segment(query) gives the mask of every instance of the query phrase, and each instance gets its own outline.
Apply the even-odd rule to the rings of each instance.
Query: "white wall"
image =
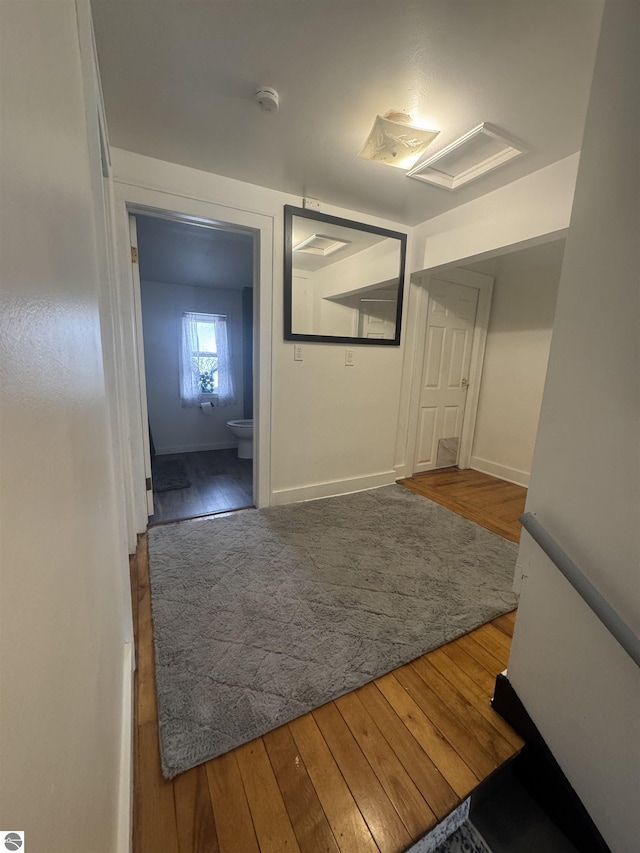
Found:
[[[634,631],[640,630],[640,606],[638,514],[640,506],[640,418],[638,236],[640,232],[638,162],[638,6],[635,0],[608,0],[605,9],[574,203],[558,297],[553,338],[527,505]],[[640,671],[563,578],[525,534],[519,559],[526,567],[508,677],[614,853],[635,852],[640,834]]]
[[[564,247],[563,241],[555,241],[501,256],[494,261],[494,286],[488,330],[471,462],[471,467],[525,486],[529,480],[552,333],[554,315]]]
[[[569,223],[579,159],[579,154],[574,154],[549,166],[416,226],[413,257],[414,269],[432,269],[464,259],[479,259],[498,250],[522,248],[541,239],[546,240],[551,233],[562,237]]]
[[[479,198],[420,224],[412,230],[407,265],[414,276],[405,298],[405,318],[404,330],[406,359],[403,370],[396,449],[396,470],[410,472],[412,460],[407,458],[407,449],[413,447],[409,437],[415,432],[416,424],[410,418],[412,388],[416,371],[420,370],[421,360],[411,355],[423,339],[423,330],[419,328],[421,297],[420,272],[448,269],[530,247],[563,237],[569,224],[579,158],[578,153]]]
[[[116,181],[121,185],[120,197],[140,197],[139,186],[164,193],[162,206],[167,210],[182,203],[180,199],[198,200],[269,217],[273,224],[273,245],[271,282],[262,281],[262,299],[272,300],[273,318],[272,334],[273,340],[271,363],[260,362],[260,370],[271,377],[270,413],[271,419],[271,482],[269,502],[280,503],[337,493],[395,481],[395,452],[404,347],[356,346],[354,367],[345,367],[345,345],[303,344],[303,362],[293,362],[293,343],[283,341],[283,282],[284,204],[300,205],[302,199],[220,176],[114,149],[112,153]],[[407,233],[410,229],[396,223],[323,204],[324,212]]]
[[[101,342],[96,234],[89,158],[76,4],[62,1],[54,3],[2,2],[1,7],[1,120],[0,381],[2,388],[0,447],[0,545],[2,617],[0,621],[0,720],[0,827],[26,830],[26,849],[52,853],[113,853],[117,846],[122,717],[130,722],[130,708],[123,707],[125,643],[130,640],[130,614],[124,610],[123,586],[129,577],[126,549],[119,528]],[[90,42],[84,41],[81,50],[91,52]],[[86,18],[88,4],[79,4]]]
[[[243,357],[242,290],[235,290],[142,281],[141,285],[146,381],[149,421],[157,454],[186,452],[234,447],[238,444],[226,426],[228,420],[243,417]],[[228,318],[228,337],[231,349],[236,401],[233,405],[214,408],[210,415],[205,415],[199,407],[183,407],[180,400],[179,354],[180,350],[182,316],[184,312],[223,314]]]

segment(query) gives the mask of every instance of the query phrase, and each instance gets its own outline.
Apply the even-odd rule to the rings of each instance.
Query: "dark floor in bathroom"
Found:
[[[155,457],[152,463],[152,472],[155,464],[177,460],[183,463],[185,477],[191,482],[188,487],[162,491],[154,491],[154,514],[149,517],[149,526],[253,506],[253,460],[238,459],[236,448],[229,449],[170,454]]]

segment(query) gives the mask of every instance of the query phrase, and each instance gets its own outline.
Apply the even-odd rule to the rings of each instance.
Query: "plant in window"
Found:
[[[234,401],[233,382],[227,326],[227,317],[223,315],[199,314],[189,312],[182,315],[182,325],[181,399],[184,406],[197,406],[206,396],[215,396],[217,405],[228,405]]]

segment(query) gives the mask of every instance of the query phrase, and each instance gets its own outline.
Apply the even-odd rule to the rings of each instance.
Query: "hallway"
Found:
[[[489,706],[496,676],[507,665],[516,612],[505,615],[389,674],[251,742],[167,781],[160,772],[147,543],[146,535],[140,538],[137,555],[130,560],[137,646],[134,853],[200,853],[263,853],[277,851],[352,853],[359,851],[401,853],[458,805],[491,774],[519,752],[524,742]],[[502,482],[473,473],[448,470],[416,477],[407,488],[432,490],[440,503],[481,502],[484,524],[509,528],[512,539],[516,499]]]

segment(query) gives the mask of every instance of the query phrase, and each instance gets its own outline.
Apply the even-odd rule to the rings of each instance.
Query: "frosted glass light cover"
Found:
[[[394,114],[394,119],[384,116],[377,116],[371,131],[363,147],[358,156],[363,159],[379,162],[392,166],[404,169],[411,168],[437,136],[439,131],[419,129],[411,125],[409,116],[404,120],[396,120],[401,114]]]

